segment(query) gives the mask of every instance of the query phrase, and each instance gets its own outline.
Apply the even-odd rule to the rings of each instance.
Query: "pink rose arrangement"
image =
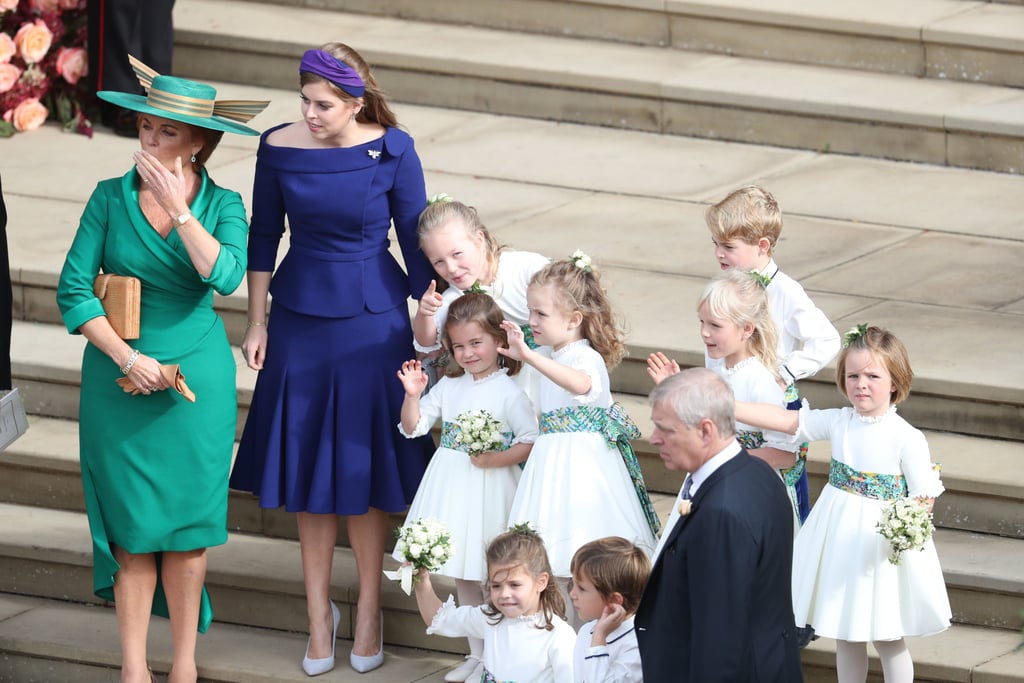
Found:
[[[85,48],[87,35],[86,0],[0,0],[0,137],[8,137],[17,132],[34,130],[50,118],[59,120],[66,130],[92,136],[92,126],[85,112],[86,106],[92,107],[95,98],[87,83],[88,57]]]

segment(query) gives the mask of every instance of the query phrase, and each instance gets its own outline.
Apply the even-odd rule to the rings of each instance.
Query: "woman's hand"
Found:
[[[138,150],[133,156],[137,171],[145,187],[149,189],[157,203],[173,218],[187,212],[189,207],[188,201],[189,184],[184,175],[181,157],[176,158],[174,172],[169,170],[152,154],[143,150]]]
[[[423,372],[421,362],[417,360],[411,360],[403,363],[402,367],[397,374],[402,384],[407,396],[414,398],[418,398],[426,388],[430,378]]]
[[[267,343],[268,335],[266,325],[252,325],[246,331],[241,347],[247,366],[251,369],[258,371],[262,370],[266,355]]]
[[[647,362],[647,371],[655,384],[659,384],[667,378],[680,372],[680,368],[678,364],[675,360],[671,360],[661,352],[656,352],[649,355]]]
[[[136,385],[143,394],[148,395],[155,391],[161,391],[169,387],[160,370],[160,364],[153,358],[141,353],[136,359],[126,376]]]

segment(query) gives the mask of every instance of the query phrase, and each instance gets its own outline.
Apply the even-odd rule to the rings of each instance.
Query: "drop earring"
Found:
[[[190,159],[191,163],[195,164],[197,162],[197,158],[195,154],[193,154]]]

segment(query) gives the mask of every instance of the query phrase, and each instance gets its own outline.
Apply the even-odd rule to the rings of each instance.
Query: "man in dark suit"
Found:
[[[658,553],[635,620],[645,683],[799,682],[803,680],[796,637],[791,594],[793,514],[783,482],[770,466],[746,453],[735,439],[734,397],[729,387],[716,374],[702,368],[691,368],[661,382],[650,395],[654,428],[650,440],[669,470],[689,472]]]

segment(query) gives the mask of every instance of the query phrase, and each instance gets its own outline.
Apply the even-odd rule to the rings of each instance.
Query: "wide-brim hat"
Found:
[[[149,114],[209,129],[246,135],[260,135],[260,132],[243,124],[250,120],[268,106],[269,101],[233,100],[215,100],[216,91],[215,87],[178,77],[161,75],[135,58],[130,56],[130,62],[147,95],[141,95],[116,91],[98,91],[97,96],[105,101],[128,110]]]

